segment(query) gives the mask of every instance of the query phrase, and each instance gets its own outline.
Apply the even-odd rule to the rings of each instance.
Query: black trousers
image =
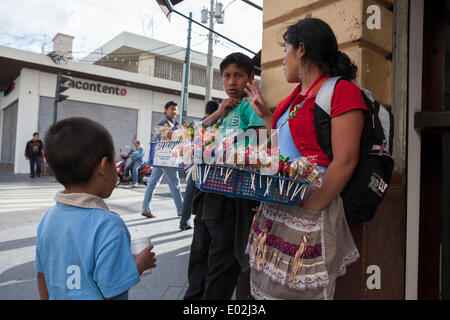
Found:
[[[194,222],[194,234],[191,247],[188,271],[189,286],[184,298],[186,300],[200,299],[205,300],[230,300],[232,296],[240,271],[244,272],[249,276],[249,269],[248,256],[244,254],[253,217],[252,208],[259,206],[259,202],[238,198],[227,198],[221,195],[216,195],[201,193],[204,195],[196,195],[193,204],[196,215]],[[195,205],[196,200],[201,203]]]

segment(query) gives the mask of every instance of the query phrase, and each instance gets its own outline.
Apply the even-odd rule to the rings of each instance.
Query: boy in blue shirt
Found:
[[[38,288],[41,299],[84,299],[88,300],[107,299],[128,299],[128,290],[139,282],[141,273],[147,269],[155,267],[155,260],[151,245],[133,256],[130,250],[130,235],[124,222],[117,214],[111,212],[103,200],[111,195],[116,182],[116,173],[113,141],[111,135],[101,124],[86,118],[69,118],[51,125],[45,138],[45,152],[48,163],[57,180],[66,188],[55,195],[56,204],[48,210],[38,227],[37,236],[35,266],[37,273]]]

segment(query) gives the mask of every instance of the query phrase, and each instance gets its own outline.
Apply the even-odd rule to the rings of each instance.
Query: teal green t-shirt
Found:
[[[228,129],[240,129],[246,132],[247,128],[264,126],[265,125],[263,120],[253,109],[249,103],[244,100],[242,100],[240,104],[231,110],[223,120],[220,128],[223,133]]]
[[[240,130],[245,131],[253,127],[258,127],[265,126],[264,120],[255,112],[249,103],[244,100],[242,100],[240,104],[231,110],[229,112],[226,117],[224,117],[221,124],[219,128],[224,136],[228,130],[234,130],[237,132]],[[256,146],[256,134],[248,139],[246,137],[246,144],[250,144]],[[237,146],[241,145],[245,140],[238,141]],[[234,198],[230,194],[225,196],[229,198]]]
[[[265,125],[263,120],[253,109],[249,103],[244,100],[242,100],[240,104],[231,110],[229,112],[226,117],[224,117],[220,126],[221,133],[225,136],[230,130],[234,130],[236,134],[240,131],[244,132],[253,127],[260,127]],[[250,137],[250,140],[247,136],[246,141],[246,145],[250,144],[256,146],[257,141],[256,138],[256,134]],[[237,146],[241,146],[244,141],[238,139]]]

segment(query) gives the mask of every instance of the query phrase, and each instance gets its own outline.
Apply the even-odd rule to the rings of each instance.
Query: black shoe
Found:
[[[192,229],[193,228],[189,225],[182,225],[184,226],[180,226],[180,230],[182,230],[183,231]]]
[[[31,175],[28,177],[33,178],[34,178],[34,175]]]

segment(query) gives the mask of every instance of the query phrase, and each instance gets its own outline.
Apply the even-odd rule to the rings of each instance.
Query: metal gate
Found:
[[[100,123],[109,131],[113,139],[115,148],[116,155],[123,151],[134,147],[133,143],[136,138],[137,129],[138,111],[134,109],[104,105],[68,100],[58,103],[58,109],[57,120],[73,117],[85,117]],[[38,126],[40,135],[43,139],[53,120],[53,98],[40,97],[39,118]]]
[[[7,107],[3,111],[3,125],[2,134],[1,157],[1,163],[14,164],[15,156],[16,138],[17,122],[18,100]]]

